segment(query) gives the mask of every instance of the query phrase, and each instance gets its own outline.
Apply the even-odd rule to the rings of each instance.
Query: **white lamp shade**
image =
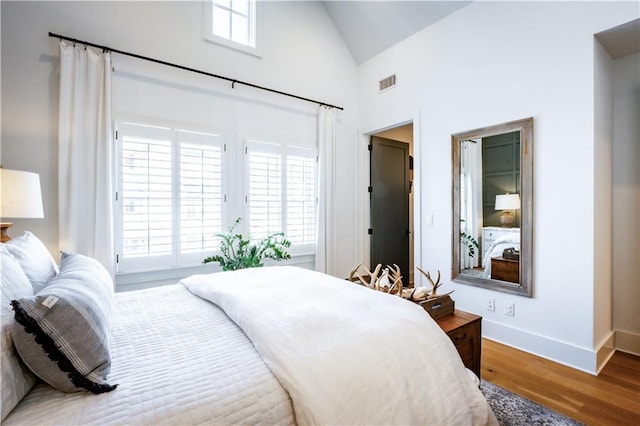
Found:
[[[0,169],[0,218],[43,218],[44,216],[40,183],[39,175],[31,172],[20,171],[4,169]]]
[[[519,194],[502,194],[500,195],[496,195],[495,210],[509,210],[520,209],[520,199]]]

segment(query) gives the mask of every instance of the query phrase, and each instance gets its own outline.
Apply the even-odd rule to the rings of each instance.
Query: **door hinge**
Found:
[[[368,192],[371,193],[372,193],[373,189],[372,186],[369,186],[368,188]]]
[[[119,254],[116,254],[116,263],[119,263]]]
[[[368,147],[368,151],[372,151],[372,144],[369,144]]]
[[[118,140],[119,133],[117,129],[115,132],[115,139]]]
[[[368,235],[372,235],[373,233],[373,229],[371,228],[369,228],[367,232],[368,232]]]
[[[116,190],[115,195],[115,200],[117,203],[118,199],[118,193]]]

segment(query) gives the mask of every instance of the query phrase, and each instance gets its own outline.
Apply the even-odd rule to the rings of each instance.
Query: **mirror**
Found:
[[[533,193],[532,164],[533,118],[520,120],[463,132],[452,135],[453,181],[453,227],[452,279],[456,282],[524,296],[532,298],[532,215]]]

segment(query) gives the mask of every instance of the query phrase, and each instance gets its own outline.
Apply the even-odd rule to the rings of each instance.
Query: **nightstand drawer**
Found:
[[[476,370],[475,366],[479,363],[479,359],[476,359],[477,355],[475,349],[479,342],[478,341],[480,333],[479,322],[474,322],[449,332],[447,334],[451,339],[466,367],[472,370]]]
[[[456,310],[454,314],[439,318],[436,321],[442,329],[452,341],[463,362],[466,367],[474,372],[478,378],[480,378],[481,358],[481,317],[464,311]]]

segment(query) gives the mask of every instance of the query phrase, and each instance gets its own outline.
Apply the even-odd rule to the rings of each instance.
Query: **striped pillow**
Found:
[[[20,298],[11,302],[15,313],[15,321],[12,332],[14,343],[19,354],[27,366],[40,378],[56,388],[66,392],[87,390],[97,394],[113,390],[117,385],[110,384],[107,379],[110,369],[109,336],[111,311],[113,307],[113,285],[111,277],[104,267],[93,259],[81,255],[62,252],[60,272],[48,285],[34,296]]]

